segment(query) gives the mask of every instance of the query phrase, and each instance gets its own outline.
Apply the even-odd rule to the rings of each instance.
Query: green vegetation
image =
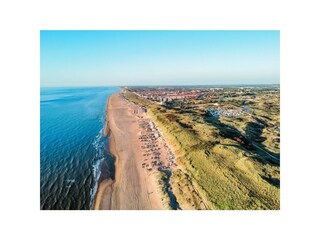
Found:
[[[174,152],[178,166],[172,173],[172,181],[173,191],[182,209],[280,209],[280,168],[278,159],[280,158],[280,120],[279,91],[259,91],[248,94],[233,94],[232,91],[224,93],[222,102],[216,97],[210,96],[203,100],[189,100],[178,106],[164,106],[147,101],[130,92],[125,93],[129,100],[147,106],[149,114],[162,133]],[[233,107],[247,106],[254,111],[250,114],[244,114],[231,118],[222,116],[215,118],[206,112],[208,108],[215,108],[211,103],[219,102],[221,109],[231,103]]]
[[[145,99],[139,98],[140,97],[136,94],[128,90],[126,91],[122,94],[124,98],[131,102],[138,104],[145,105],[143,106],[148,106],[149,104]]]
[[[158,171],[160,172],[157,172],[156,179],[158,180],[159,186],[161,186],[160,192],[161,194],[161,200],[164,205],[164,206],[168,206],[168,210],[169,210],[173,209],[170,206],[170,199],[167,193],[166,188],[166,181],[168,181],[168,175],[166,173],[162,172]]]

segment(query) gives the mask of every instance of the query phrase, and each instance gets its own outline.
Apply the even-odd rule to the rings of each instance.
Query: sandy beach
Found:
[[[159,191],[159,187],[156,181],[155,174],[151,174],[141,167],[143,156],[139,139],[141,131],[139,127],[139,116],[133,104],[129,103],[118,93],[111,96],[108,101],[107,112],[107,125],[104,135],[109,131],[110,136],[109,143],[110,151],[115,157],[115,181],[107,180],[100,182],[95,200],[94,209],[107,210],[115,210],[119,209],[132,210],[164,209]]]
[[[113,182],[111,179],[107,179],[99,183],[99,187],[95,197],[94,210],[105,209],[111,209],[111,205],[112,187]]]

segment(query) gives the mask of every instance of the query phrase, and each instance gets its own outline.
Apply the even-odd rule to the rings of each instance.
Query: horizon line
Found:
[[[258,83],[256,84],[242,83],[240,84],[186,84],[184,85],[180,84],[176,85],[172,84],[164,85],[166,84],[157,85],[153,84],[149,85],[86,85],[80,86],[82,85],[74,86],[40,86],[40,88],[70,88],[89,87],[149,87],[149,86],[153,87],[157,87],[176,86],[259,86],[276,85],[280,85],[280,83]]]

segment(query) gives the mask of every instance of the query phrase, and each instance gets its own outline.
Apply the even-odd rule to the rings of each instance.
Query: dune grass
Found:
[[[158,107],[150,107],[151,115],[169,143],[175,149],[174,152],[178,156],[177,161],[179,165],[183,167],[185,174],[178,172],[172,172],[175,180],[174,190],[178,200],[185,203],[185,209],[200,209],[199,199],[196,195],[193,189],[186,188],[186,185],[193,185],[202,199],[210,209],[279,209],[280,205],[280,190],[263,179],[262,176],[276,175],[279,171],[278,167],[273,166],[260,163],[236,142],[229,139],[225,139],[219,136],[217,129],[204,123],[194,122],[190,116],[183,116],[167,110],[166,114],[161,114]],[[185,175],[190,176],[187,184]],[[173,115],[177,117],[172,122]],[[182,122],[187,125],[181,125]]]
[[[125,95],[129,100],[147,106],[149,114],[163,135],[175,154],[178,165],[177,169],[173,170],[172,177],[172,183],[173,191],[182,209],[280,209],[280,189],[278,183],[280,180],[280,167],[263,161],[259,161],[259,157],[238,143],[237,141],[221,136],[219,129],[212,124],[208,124],[204,116],[199,113],[190,111],[184,112],[178,109],[168,109],[162,106],[155,104],[151,104],[140,98],[134,94],[129,92]],[[222,120],[225,124],[229,124],[241,131],[245,131],[248,120],[244,119],[232,123],[227,120]]]

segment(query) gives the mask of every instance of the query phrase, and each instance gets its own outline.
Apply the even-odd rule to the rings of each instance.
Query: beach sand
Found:
[[[99,183],[98,191],[97,192],[95,197],[94,210],[105,209],[111,209],[111,205],[112,187],[113,181],[110,179],[106,179]]]
[[[164,209],[161,200],[161,196],[159,192],[159,188],[154,174],[147,173],[141,166],[143,155],[139,141],[139,135],[140,131],[139,126],[138,117],[134,109],[134,105],[129,103],[118,93],[111,96],[108,101],[107,114],[107,130],[110,135],[109,143],[110,151],[115,157],[115,181],[109,180],[102,181],[99,185],[95,200],[94,209],[110,209],[114,210],[119,209],[133,210],[142,209]]]

